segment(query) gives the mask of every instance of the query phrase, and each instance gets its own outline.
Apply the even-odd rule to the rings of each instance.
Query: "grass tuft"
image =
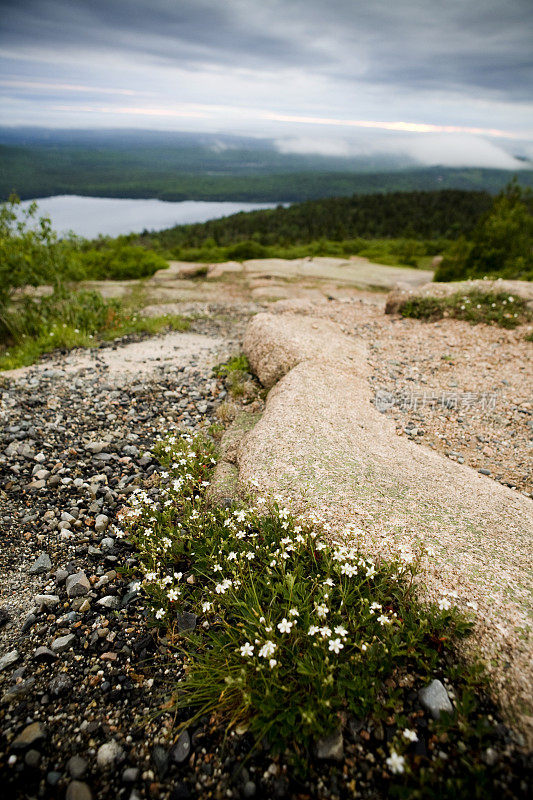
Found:
[[[478,290],[472,290],[465,293],[459,291],[448,297],[414,297],[406,301],[400,310],[401,316],[430,321],[434,321],[446,318],[453,318],[467,321],[473,324],[493,324],[510,329],[531,321],[532,315],[524,299],[500,292],[482,292]]]

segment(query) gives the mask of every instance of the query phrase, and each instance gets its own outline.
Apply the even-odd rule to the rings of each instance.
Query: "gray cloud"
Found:
[[[5,123],[87,127],[118,125],[228,131],[272,135],[283,141],[290,136],[304,149],[322,137],[322,148],[334,153],[348,146],[333,135],[335,125],[312,129],[305,117],[338,119],[399,120],[462,128],[497,128],[533,139],[532,87],[533,83],[533,3],[529,0],[313,0],[43,0],[0,0],[0,69]],[[477,158],[501,160],[508,156],[461,140],[450,143],[450,158],[459,159],[477,148]],[[421,148],[425,158],[433,158],[433,150],[444,147],[445,137]]]
[[[505,93],[507,97],[522,101],[531,99],[533,63],[533,5],[530,0],[445,0],[402,0],[396,3],[382,0],[204,0],[68,0],[5,0],[2,5],[3,14],[1,40],[6,47],[30,51],[51,48],[69,48],[88,51],[150,56],[186,68],[205,63],[256,68],[306,68],[342,79],[360,80],[367,84],[421,89],[459,90],[473,87],[482,92]]]

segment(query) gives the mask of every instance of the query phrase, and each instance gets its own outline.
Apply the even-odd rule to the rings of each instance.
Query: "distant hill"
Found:
[[[54,131],[43,129],[5,129],[0,129],[0,199],[6,199],[13,190],[23,199],[65,194],[174,200],[228,200],[258,202],[288,202],[382,192],[445,189],[479,190],[496,193],[509,182],[513,173],[506,170],[471,168],[418,167],[413,160],[403,156],[383,155],[347,157],[281,153],[273,140],[210,134],[192,134],[143,131]],[[518,172],[520,184],[533,187],[533,170],[525,169]]]

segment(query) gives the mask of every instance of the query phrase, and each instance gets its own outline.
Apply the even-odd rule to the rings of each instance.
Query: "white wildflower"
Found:
[[[402,774],[405,769],[405,758],[397,753],[393,750],[391,750],[391,754],[386,760],[386,764],[387,766],[393,774]]]
[[[341,641],[339,637],[335,639],[330,639],[328,644],[329,646],[329,651],[333,651],[337,655],[344,646]]]
[[[294,623],[293,622],[289,622],[286,618],[283,618],[281,622],[277,625],[278,630],[283,634],[287,634],[291,632],[291,629]]]
[[[274,653],[277,647],[275,643],[269,640],[262,646],[259,652],[259,656],[263,658],[270,658]]]
[[[405,739],[410,742],[416,742],[418,741],[418,737],[415,731],[407,728],[403,730],[402,734]]]
[[[240,652],[243,657],[249,657],[253,655],[254,647],[248,642],[241,646],[240,648]]]

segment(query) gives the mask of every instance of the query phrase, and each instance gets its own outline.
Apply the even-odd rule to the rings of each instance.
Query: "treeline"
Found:
[[[226,247],[252,241],[261,247],[300,245],[318,241],[322,239],[340,242],[356,239],[381,239],[396,238],[419,239],[456,239],[462,236],[469,236],[480,219],[492,206],[492,198],[488,193],[445,190],[429,192],[396,192],[386,194],[332,198],[295,204],[291,206],[238,214],[199,224],[179,226],[155,233],[143,232],[137,239],[140,244],[168,252],[177,257],[181,250],[205,247]]]

